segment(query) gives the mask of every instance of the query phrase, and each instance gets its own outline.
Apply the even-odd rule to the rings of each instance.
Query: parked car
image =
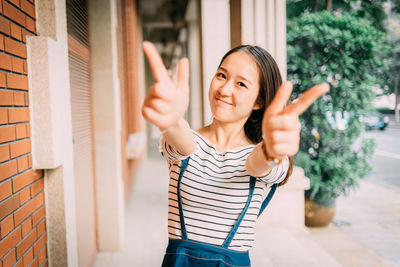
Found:
[[[375,110],[373,110],[364,115],[365,116],[360,116],[359,120],[365,124],[367,130],[378,129],[383,131],[388,126],[389,122],[389,117]]]

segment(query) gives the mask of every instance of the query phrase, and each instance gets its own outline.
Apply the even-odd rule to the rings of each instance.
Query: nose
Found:
[[[222,96],[230,96],[232,93],[233,88],[233,84],[229,81],[225,83],[218,88],[218,93]]]

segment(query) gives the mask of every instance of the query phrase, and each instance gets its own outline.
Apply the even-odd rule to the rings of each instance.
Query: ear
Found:
[[[264,106],[264,105],[263,101],[256,101],[256,102],[253,107],[253,110],[259,110],[263,108]]]
[[[262,109],[263,105],[257,103],[253,106],[253,110],[258,110]]]

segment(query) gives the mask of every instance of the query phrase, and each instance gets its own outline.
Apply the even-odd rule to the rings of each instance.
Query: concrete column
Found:
[[[190,117],[189,119],[192,129],[197,129],[203,126],[202,109],[202,104],[201,67],[200,40],[199,22],[198,15],[198,6],[195,0],[189,0],[185,21],[186,20],[188,24],[188,57],[190,61],[190,111],[189,113]]]
[[[286,50],[286,0],[275,0],[275,50],[274,57],[278,65],[284,81],[287,79]]]
[[[267,4],[265,0],[255,0],[254,7],[254,22],[255,36],[254,41],[255,45],[257,45],[266,49],[267,45],[267,39],[266,10],[266,4]]]
[[[117,6],[116,0],[89,0],[89,14],[91,57],[91,70],[93,105],[94,137],[95,143],[95,154],[97,201],[97,232],[98,250],[103,251],[119,250],[122,244],[124,227],[124,195],[122,175],[121,142],[121,115],[120,88],[118,76],[117,61]]]
[[[48,259],[50,266],[77,266],[77,243],[76,230],[73,152],[69,73],[66,18],[66,8],[65,1],[42,0],[36,2],[37,26],[38,36],[27,36],[29,92],[32,135],[32,157],[33,169],[45,169],[46,224],[47,230]]]
[[[229,0],[202,0],[201,4],[202,48],[203,72],[203,82],[204,88],[203,92],[204,104],[203,108],[204,112],[204,123],[209,124],[212,120],[212,116],[208,99],[209,86],[212,78],[216,71],[219,63],[222,57],[230,48],[230,15]]]
[[[242,20],[241,24],[242,32],[242,44],[247,44],[254,45],[255,43],[255,34],[256,36],[255,27],[255,10],[254,1],[252,0],[242,0],[241,5],[241,16]]]

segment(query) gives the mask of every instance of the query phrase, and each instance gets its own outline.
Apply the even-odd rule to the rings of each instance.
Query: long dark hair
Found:
[[[236,52],[242,52],[246,53],[252,57],[258,66],[260,79],[259,82],[260,89],[256,101],[262,108],[253,111],[244,125],[244,130],[247,137],[254,143],[260,143],[262,140],[262,122],[265,110],[269,105],[273,99],[279,87],[282,83],[282,78],[277,63],[269,53],[264,49],[258,46],[246,45],[241,45],[230,50],[222,58],[218,68],[219,68],[226,58],[230,55]],[[290,162],[288,173],[284,181],[279,184],[281,185],[286,183],[293,170],[293,161],[292,157],[288,157]]]

